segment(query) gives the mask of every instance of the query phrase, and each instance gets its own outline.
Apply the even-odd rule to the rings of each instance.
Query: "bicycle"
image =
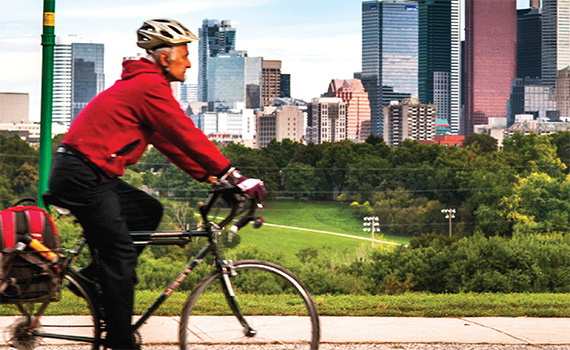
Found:
[[[185,246],[194,237],[207,238],[207,242],[195,255],[184,269],[133,324],[133,329],[140,343],[140,328],[195,268],[209,256],[213,257],[214,270],[197,284],[186,299],[180,316],[179,335],[180,350],[189,350],[198,344],[243,344],[250,345],[281,344],[283,349],[293,348],[318,349],[320,336],[319,316],[314,301],[303,283],[291,273],[282,267],[272,263],[259,260],[245,260],[234,262],[225,259],[221,254],[218,241],[223,229],[238,218],[229,231],[231,235],[250,222],[257,228],[262,225],[262,219],[255,216],[258,204],[255,200],[241,201],[227,199],[236,196],[236,188],[214,184],[205,202],[198,207],[202,222],[196,230],[140,232],[130,232],[136,246],[159,245],[172,245]],[[73,289],[78,298],[72,298],[80,304],[78,310],[88,310],[89,316],[81,316],[82,324],[41,324],[43,319],[49,321],[49,317],[44,315],[50,304],[58,301],[49,301],[41,304],[17,305],[22,317],[16,320],[9,329],[9,343],[16,348],[30,350],[36,348],[44,338],[57,339],[90,344],[93,350],[104,348],[105,322],[102,308],[97,305],[96,297],[77,270],[72,267],[85,247],[86,239],[81,235],[74,249],[61,251],[65,261],[62,265],[63,284],[61,293],[65,293],[64,289]],[[230,204],[229,214],[216,223],[209,214],[221,197]],[[290,340],[292,323],[304,332],[294,334],[296,339]],[[209,311],[214,308],[219,316],[200,316],[201,310]],[[265,315],[259,312],[259,307],[266,307],[272,305],[270,313]],[[92,257],[96,258],[96,253],[89,249]],[[286,300],[285,304],[277,302],[280,298]]]

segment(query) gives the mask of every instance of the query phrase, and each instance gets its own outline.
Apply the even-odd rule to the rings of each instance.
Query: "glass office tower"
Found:
[[[209,59],[209,63],[207,75],[208,82],[208,93],[209,103],[213,105],[209,109],[216,112],[226,112],[234,108],[236,103],[240,102],[245,103],[245,107],[250,109],[261,108],[262,62],[262,57],[248,57],[245,51],[235,51],[227,54],[219,54]]]
[[[523,78],[527,77],[532,78],[541,78],[542,58],[542,53],[541,49],[542,41],[542,8],[530,8],[526,9],[517,10],[517,78]]]
[[[512,80],[516,77],[516,23],[517,19],[516,0],[465,0],[465,16],[466,20],[465,49],[466,86],[465,107],[465,134],[470,135],[474,129],[474,125],[487,125],[489,116],[507,118],[507,102],[510,96]]]
[[[227,53],[235,49],[236,29],[232,28],[229,20],[224,20],[220,21],[216,19],[204,19],[202,26],[199,30],[199,61],[198,84],[198,90],[199,100],[203,102],[208,102],[208,84],[207,75],[209,58],[214,57],[218,54]]]
[[[543,0],[542,15],[542,68],[541,72],[543,85],[555,87],[558,71],[570,65],[570,1],[566,0]]]
[[[72,83],[71,87],[72,93],[72,121],[94,96],[104,89],[104,44],[79,43],[72,43]]]
[[[418,34],[419,38],[418,79],[418,92],[421,103],[436,105],[438,117],[445,118],[451,126],[451,133],[456,135],[459,131],[460,107],[459,95],[460,85],[460,21],[459,0],[419,0],[418,12],[419,18]]]
[[[53,105],[52,122],[70,125],[75,117],[93,97],[104,89],[104,44],[93,44],[90,40],[74,36],[57,37],[54,55],[54,64]]]
[[[418,14],[417,1],[407,0],[391,0],[377,1],[363,1],[362,6],[362,72],[361,79],[370,99],[371,111],[371,132],[377,135],[383,135],[383,104],[389,104],[391,100],[401,100],[406,97],[417,96],[418,88]]]

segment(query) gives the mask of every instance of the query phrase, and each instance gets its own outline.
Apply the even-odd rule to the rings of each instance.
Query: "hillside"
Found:
[[[301,250],[309,248],[315,249],[319,252],[326,252],[340,258],[361,254],[371,247],[371,241],[350,237],[338,236],[330,233],[337,233],[370,239],[370,234],[363,231],[362,221],[357,218],[352,210],[344,203],[330,202],[276,201],[267,203],[266,208],[259,213],[264,217],[266,225],[257,230],[249,226],[240,231],[241,242],[240,246],[255,246],[270,254],[283,254],[285,259],[298,259],[294,256]],[[383,236],[376,236],[377,240],[391,241],[401,244],[409,244],[409,238],[393,236],[389,237]],[[290,228],[278,227],[272,225],[279,225],[302,228],[307,230],[298,230]],[[377,242],[376,247],[385,246]],[[322,231],[315,232],[309,230]]]

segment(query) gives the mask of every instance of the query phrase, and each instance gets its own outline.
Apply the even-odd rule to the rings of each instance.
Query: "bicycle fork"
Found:
[[[217,262],[220,269],[222,278],[221,277],[222,288],[226,299],[230,308],[240,323],[244,328],[243,332],[246,337],[254,337],[258,332],[250,326],[244,316],[240,308],[235,295],[230,279],[230,277],[237,275],[237,273],[233,265],[233,261],[226,261],[221,259]]]

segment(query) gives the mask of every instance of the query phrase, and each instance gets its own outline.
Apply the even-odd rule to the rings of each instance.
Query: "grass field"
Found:
[[[512,294],[444,294],[409,293],[401,295],[314,295],[320,315],[349,316],[412,316],[435,317],[498,316],[509,317],[527,316],[544,317],[570,317],[570,294],[532,294],[528,293]],[[271,253],[280,254],[284,257],[282,264],[286,267],[289,259],[298,259],[295,255],[303,248],[314,248],[331,256],[335,254],[352,258],[370,249],[370,242],[356,239],[308,231],[302,231],[266,225],[256,230],[249,226],[240,231],[241,243],[239,247],[250,245]],[[356,218],[348,208],[339,203],[274,202],[268,204],[266,209],[260,213],[268,224],[282,225],[368,237],[362,230],[362,222]],[[156,315],[178,316],[189,292],[176,291],[157,311]],[[51,304],[48,310],[49,314],[79,314],[83,312],[77,308],[77,298],[69,293],[64,293],[60,302]],[[160,295],[161,291],[140,290],[136,292],[136,300],[135,313],[140,314]],[[17,308],[3,304],[0,308],[0,316],[18,314]],[[393,241],[402,244],[410,243],[408,239],[401,237],[382,237],[377,239]],[[285,295],[279,302],[288,303]],[[248,297],[255,301],[255,294]],[[381,245],[390,249],[391,245]]]
[[[447,294],[408,293],[407,294],[391,296],[387,295],[363,296],[347,295],[320,295],[314,296],[320,315],[325,316],[362,316],[407,317],[556,317],[570,317],[570,294],[531,294],[527,293],[497,294],[487,293]],[[61,302],[51,304],[46,311],[51,315],[81,314],[82,310],[73,307],[76,298],[70,292],[63,294]],[[176,292],[157,311],[154,315],[171,316],[179,316],[188,293]],[[136,292],[135,314],[140,314],[160,295],[160,291],[145,291]],[[15,306],[3,305],[0,309],[0,316],[19,314]],[[279,302],[287,303],[287,296],[278,299]],[[255,300],[255,295],[249,295],[247,300]],[[223,303],[223,296],[219,295],[218,303]],[[218,314],[214,312],[204,312],[204,314]]]
[[[371,247],[371,241],[332,235],[327,233],[298,230],[273,226],[280,225],[344,234],[366,238],[370,238],[370,233],[364,232],[362,222],[355,217],[351,209],[347,208],[346,204],[335,202],[317,202],[290,201],[286,202],[270,202],[260,213],[268,224],[259,229],[253,229],[250,225],[240,231],[241,245],[252,245],[267,251],[282,254],[286,260],[291,259],[296,259],[295,255],[301,250],[307,248],[313,248],[328,254],[343,256],[355,256],[364,252]],[[409,244],[409,238],[396,236],[376,236],[375,239],[402,244]],[[383,246],[392,247],[392,245],[386,245],[376,242],[375,247]]]

